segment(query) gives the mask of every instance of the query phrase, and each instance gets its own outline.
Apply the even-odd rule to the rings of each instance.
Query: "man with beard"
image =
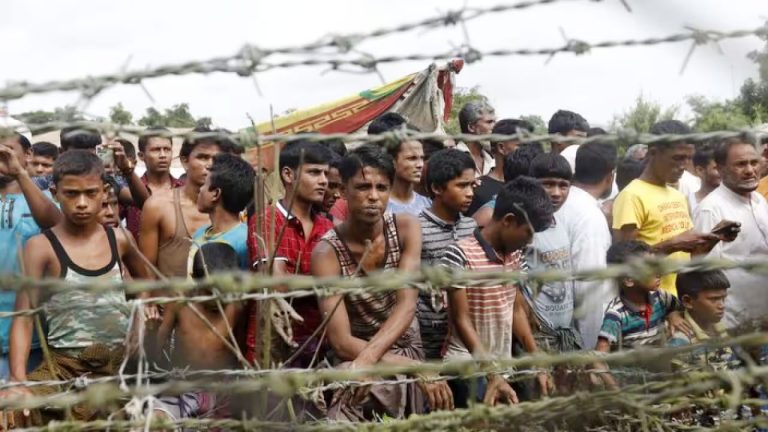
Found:
[[[740,139],[736,138],[720,143],[715,149],[714,158],[722,178],[722,184],[701,201],[694,215],[696,229],[703,232],[712,231],[721,220],[725,219],[740,223],[741,232],[733,242],[718,244],[707,256],[741,262],[751,258],[768,256],[768,205],[765,198],[756,191],[759,178],[760,157],[753,145]],[[731,327],[764,317],[768,307],[768,298],[765,294],[765,276],[753,274],[741,269],[726,270],[726,275],[731,283],[731,289],[726,301],[726,324]]]
[[[26,162],[31,153],[29,140],[18,132],[0,137],[0,245],[0,273],[20,275],[22,271],[20,263],[21,251],[30,238],[53,226],[60,220],[61,214],[51,199],[50,192],[40,190],[32,180],[26,168]],[[0,379],[7,379],[9,375],[9,335],[12,318],[0,318],[0,339],[2,343],[2,356],[0,356]],[[16,295],[15,291],[1,291],[0,296],[0,312],[13,312]],[[27,366],[30,371],[42,360],[38,339],[34,336]]]
[[[649,147],[647,163],[641,176],[630,183],[616,198],[613,205],[613,227],[617,241],[639,240],[652,246],[655,253],[665,255],[677,260],[688,260],[691,253],[700,254],[707,253],[722,239],[713,233],[700,233],[694,231],[686,197],[669,185],[677,184],[691,160],[694,153],[694,144],[684,141],[652,143]],[[675,273],[663,276],[660,288],[675,295]]]

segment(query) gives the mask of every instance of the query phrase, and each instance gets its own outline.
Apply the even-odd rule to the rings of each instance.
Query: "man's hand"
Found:
[[[16,179],[25,171],[15,152],[11,149],[5,146],[0,146],[0,174]]]
[[[298,347],[298,345],[293,339],[292,321],[303,322],[303,318],[297,313],[287,301],[281,298],[271,299],[271,319],[273,328],[286,344],[294,348]]]
[[[693,329],[689,324],[684,318],[681,313],[677,311],[672,311],[667,317],[667,322],[671,333],[672,332],[677,331],[681,332],[690,337],[694,337]]]
[[[709,233],[700,233],[693,230],[690,230],[675,237],[673,241],[673,247],[674,251],[678,251],[701,254],[708,252],[721,240],[717,235]]]
[[[515,404],[519,402],[518,398],[515,392],[503,377],[498,375],[492,375],[488,377],[488,384],[483,402],[485,404],[491,406],[495,406],[498,401]]]
[[[128,176],[133,173],[134,166],[132,162],[128,158],[125,153],[123,146],[119,143],[115,141],[110,141],[107,145],[108,148],[112,150],[113,154],[114,162],[115,166],[124,176]]]
[[[724,242],[731,242],[735,240],[740,232],[741,227],[741,223],[733,221],[725,220],[721,220],[712,230],[712,234],[718,236],[719,239]]]
[[[554,393],[555,389],[554,381],[550,374],[545,371],[541,371],[537,376],[536,379],[538,383],[540,391],[542,397],[548,396],[553,393]]]
[[[453,395],[446,381],[441,381],[429,382],[425,381],[419,381],[418,385],[422,392],[427,397],[431,411],[444,410],[454,410]]]
[[[0,399],[13,398],[21,398],[26,397],[34,395],[30,390],[30,389],[23,385],[19,385],[17,386],[11,387],[7,389],[0,392]]]

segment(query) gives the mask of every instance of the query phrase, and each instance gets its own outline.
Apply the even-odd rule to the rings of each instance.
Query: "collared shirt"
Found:
[[[513,282],[478,286],[454,285],[450,289],[462,289],[466,291],[470,319],[488,356],[506,358],[511,356],[513,334],[512,330],[514,303],[518,288]],[[516,251],[501,257],[482,236],[480,229],[476,229],[473,235],[463,239],[448,248],[442,259],[443,265],[454,269],[484,272],[520,271],[521,254]],[[473,357],[462,341],[454,325],[451,324],[448,348],[444,359],[467,359]]]
[[[677,370],[698,369],[705,368],[716,371],[725,370],[737,367],[739,363],[738,358],[729,346],[717,348],[705,347],[701,347],[691,352],[683,354],[678,358],[672,361],[673,367]],[[684,313],[684,318],[694,333],[692,337],[680,331],[675,331],[666,345],[676,347],[700,343],[711,339],[709,334],[704,331],[686,310]],[[714,324],[714,330],[717,338],[725,338],[729,336],[725,326],[721,323]]]
[[[421,261],[423,266],[431,266],[438,265],[449,246],[464,238],[471,236],[477,226],[474,219],[459,214],[458,220],[454,223],[444,221],[428,209],[424,209],[419,215],[422,237],[422,244]],[[446,307],[447,301],[444,291],[438,292],[423,292],[419,294],[417,313],[425,355],[427,359],[437,359],[442,358],[442,351],[446,344],[448,333],[448,315]]]
[[[607,307],[599,336],[611,343],[612,350],[631,349],[651,345],[661,346],[665,345],[665,319],[672,312],[680,309],[680,302],[674,295],[662,290],[656,290],[648,293],[646,305],[636,305],[621,295],[613,299]]]
[[[275,205],[266,209],[262,216],[262,227],[256,227],[256,216],[251,216],[248,221],[248,233],[247,240],[250,265],[254,267],[269,260],[270,256],[274,253],[274,259],[285,262],[286,273],[306,275],[311,274],[311,253],[315,246],[327,232],[333,228],[333,223],[316,211],[312,210],[313,227],[307,239],[302,222],[290,213],[279,200]],[[295,340],[301,340],[309,336],[323,322],[315,297],[304,297],[293,301],[294,310],[304,319],[303,323],[294,322],[293,329]],[[255,354],[258,318],[258,311],[253,303],[249,307],[246,340],[246,359],[252,362]],[[270,227],[272,227],[271,236],[275,242],[282,231],[281,242],[273,250],[266,250],[260,240],[268,243],[270,236]]]
[[[126,227],[133,235],[137,241],[139,237],[141,216],[141,209],[133,205],[131,205],[126,207],[125,211]],[[184,186],[185,181],[175,178],[169,174],[171,185],[171,189],[173,189]],[[148,177],[146,173],[140,178],[151,194],[148,184]]]
[[[482,176],[488,175],[491,170],[495,167],[495,160],[486,150],[482,150],[483,161],[483,166],[482,170],[476,167],[475,172],[475,177],[478,178]],[[463,152],[471,154],[470,150],[467,144],[463,142],[458,142],[455,148]]]
[[[713,248],[708,257],[726,259],[741,263],[750,259],[765,259],[768,255],[768,204],[765,198],[757,192],[753,192],[747,197],[737,194],[722,184],[700,202],[695,214],[695,226],[698,231],[709,232],[723,219],[741,223],[741,230],[734,242],[720,242]],[[752,320],[763,318],[768,308],[768,295],[766,295],[766,276],[739,269],[730,269],[724,271],[732,285],[726,301],[726,324],[730,327]]]
[[[572,186],[566,201],[555,214],[556,218],[566,229],[570,244],[571,267],[574,272],[606,268],[607,252],[612,243],[610,229],[597,199],[584,190],[576,186]],[[585,349],[594,349],[603,319],[603,315],[608,304],[618,293],[612,280],[597,280],[595,281],[574,281],[574,307],[581,311],[580,317],[576,319],[576,327],[582,335]]]

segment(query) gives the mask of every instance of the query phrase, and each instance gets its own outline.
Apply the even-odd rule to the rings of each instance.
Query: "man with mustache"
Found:
[[[729,259],[737,262],[768,255],[768,204],[763,196],[756,191],[759,179],[760,156],[753,145],[739,138],[723,141],[715,148],[714,158],[722,179],[721,185],[702,200],[694,215],[696,229],[704,232],[711,231],[719,221],[725,219],[741,223],[741,232],[733,242],[717,244],[709,254],[709,257]],[[726,325],[731,327],[757,319],[762,319],[768,309],[768,298],[765,294],[765,279],[763,275],[752,274],[740,269],[731,269],[724,271],[731,282],[731,289],[726,302]]]

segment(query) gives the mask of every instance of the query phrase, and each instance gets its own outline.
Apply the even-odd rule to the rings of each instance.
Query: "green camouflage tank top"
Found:
[[[94,270],[84,269],[73,262],[52,230],[46,230],[43,234],[48,238],[59,260],[61,269],[60,278],[73,283],[72,287],[52,294],[45,305],[48,328],[48,344],[53,348],[76,351],[97,343],[105,344],[112,347],[122,345],[125,340],[129,325],[129,307],[123,290],[116,287],[111,291],[95,293],[73,286],[91,282],[122,282],[122,266],[119,255],[114,231],[110,228],[105,228],[112,256],[109,263],[101,269]]]

